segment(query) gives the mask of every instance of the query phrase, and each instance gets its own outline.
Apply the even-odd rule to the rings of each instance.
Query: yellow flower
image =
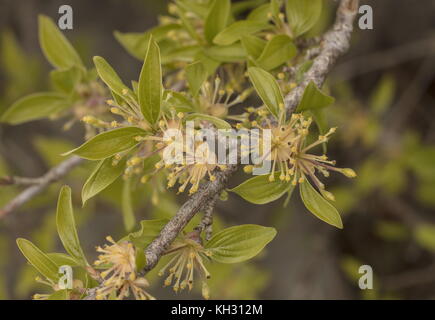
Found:
[[[175,292],[188,288],[190,291],[194,285],[194,276],[197,272],[200,277],[202,284],[202,292],[205,299],[209,299],[209,291],[206,280],[210,278],[210,274],[204,264],[204,260],[211,255],[202,245],[200,238],[196,232],[193,232],[185,236],[185,238],[178,240],[171,246],[167,252],[167,254],[170,258],[169,262],[159,271],[159,276],[163,276],[167,271],[168,275],[164,283],[165,286],[169,286],[173,284],[173,288]]]
[[[226,166],[219,166],[217,163],[217,158],[215,154],[207,143],[197,141],[199,142],[195,142],[195,148],[191,148],[188,144],[185,148],[185,158],[183,163],[173,167],[171,172],[168,176],[168,187],[173,187],[178,181],[181,185],[178,190],[181,194],[185,190],[189,183],[191,186],[188,193],[192,194],[198,191],[200,182],[208,176],[210,181],[214,181],[216,178],[213,172],[217,168],[224,170]]]
[[[102,253],[94,264],[101,267],[107,267],[105,271],[100,274],[103,282],[97,290],[96,297],[98,300],[110,298],[113,294],[115,298],[120,300],[129,296],[130,292],[132,292],[136,300],[140,300],[155,299],[143,289],[150,285],[144,277],[137,277],[136,268],[136,251],[134,247],[131,243],[126,241],[117,244],[110,236],[106,239],[112,244],[102,247],[97,247],[97,251]]]
[[[277,124],[272,122],[267,118],[263,118],[257,122],[264,124],[259,128],[264,129],[269,129],[271,133],[271,139],[270,150],[260,150],[261,157],[259,162],[271,161],[272,165],[271,175],[269,177],[270,182],[275,181],[275,171],[280,172],[279,180],[289,182],[295,185],[303,182],[308,178],[318,189],[323,196],[329,200],[334,200],[334,196],[329,192],[325,190],[325,186],[315,174],[320,173],[325,177],[329,177],[329,171],[334,171],[339,172],[350,178],[356,177],[356,173],[351,169],[348,168],[344,169],[335,167],[336,162],[329,160],[326,155],[315,155],[310,153],[314,148],[329,141],[330,137],[337,129],[332,127],[325,135],[320,135],[316,141],[310,144],[307,143],[309,131],[312,122],[311,118],[306,119],[302,114],[293,114],[289,121],[285,123],[283,114]],[[264,135],[261,131],[258,138],[260,147],[263,146]],[[253,167],[247,166],[245,172],[251,172]],[[253,149],[251,146],[251,153]]]

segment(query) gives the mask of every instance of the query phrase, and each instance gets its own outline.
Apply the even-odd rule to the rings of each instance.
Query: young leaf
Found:
[[[140,33],[123,33],[118,31],[114,31],[114,36],[116,39],[124,48],[129,54],[143,62],[148,48],[149,42],[151,36],[158,42],[167,39],[167,34],[172,31],[182,28],[181,24],[171,23],[155,27],[145,32]]]
[[[287,16],[288,22],[292,32],[294,38],[298,37],[303,34],[309,31],[317,22],[320,17],[322,9],[322,0],[287,0],[286,9]]]
[[[72,267],[77,267],[81,265],[81,264],[76,261],[78,260],[76,260],[69,255],[64,253],[47,253],[46,255],[58,266],[56,267],[60,267],[63,265],[68,265]]]
[[[237,263],[245,261],[254,257],[276,236],[276,230],[273,228],[256,225],[241,225],[225,229],[215,234],[206,245],[206,248],[212,252],[211,259],[221,263]]]
[[[85,159],[92,160],[100,160],[108,158],[118,153],[132,148],[139,143],[134,137],[147,135],[147,132],[142,129],[135,127],[125,127],[101,133],[89,140],[79,147],[75,149],[63,154],[64,156],[72,154],[75,154]]]
[[[294,58],[297,52],[297,48],[293,43],[290,37],[286,35],[277,35],[268,42],[261,55],[256,61],[259,66],[268,71],[276,68]]]
[[[279,111],[284,105],[284,99],[280,88],[277,81],[271,74],[264,70],[260,68],[256,67],[251,67],[248,71],[251,80],[258,94],[270,112],[277,118],[279,117]]]
[[[231,11],[231,0],[214,0],[210,10],[205,21],[205,27],[204,31],[206,40],[211,44],[215,36],[227,26],[230,17]]]
[[[134,57],[142,61],[144,60],[148,48],[150,37],[150,33],[147,32],[143,33],[122,33],[118,31],[114,31],[114,36],[119,43],[124,47],[126,51]]]
[[[306,181],[300,184],[300,192],[301,198],[305,205],[307,209],[317,217],[323,221],[327,223],[340,229],[344,228],[343,227],[342,221],[338,212],[334,206],[333,206],[326,200],[313,188],[309,182]]]
[[[228,46],[212,46],[204,50],[204,53],[209,57],[219,62],[238,62],[243,61],[246,57],[246,53],[244,49],[240,43],[236,43]]]
[[[248,20],[252,20],[259,21],[265,23],[267,23],[269,20],[269,14],[271,11],[271,5],[270,3],[266,3],[256,8],[250,12],[247,18]]]
[[[139,82],[139,92],[138,97],[142,112],[142,113],[149,123],[154,124],[159,118],[162,99],[163,88],[162,85],[162,72],[161,65],[160,50],[156,42],[151,37],[149,44],[148,49],[140,75]]]
[[[202,62],[196,62],[192,64],[191,64],[186,67],[186,77],[189,84],[189,87],[192,94],[195,98],[197,96],[203,83],[207,80],[208,75],[207,71]]]
[[[206,70],[208,75],[210,75],[214,74],[219,66],[220,66],[221,62],[212,58],[205,54],[204,50],[201,51],[196,54],[196,60],[202,63],[204,66]]]
[[[234,16],[238,16],[246,11],[252,10],[260,6],[266,2],[266,0],[246,0],[242,1],[239,1],[235,2],[232,6],[232,12]]]
[[[249,35],[241,37],[241,42],[248,56],[255,60],[260,57],[266,45],[266,41],[262,39],[255,36]]]
[[[242,20],[244,21],[239,21],[232,24],[223,30],[214,38],[213,42],[218,45],[223,46],[230,45],[238,41],[244,36],[254,34],[260,31],[265,30],[271,27],[269,24],[260,21],[250,20]]]
[[[104,58],[97,56],[96,55],[93,59],[97,72],[100,77],[105,84],[114,92],[119,96],[122,97],[124,96],[123,91],[128,90],[126,91],[131,91],[121,80],[116,72]]]
[[[203,3],[200,2],[202,1],[181,0],[175,0],[176,4],[185,12],[189,12],[193,13],[199,17],[202,18],[206,18],[207,14],[209,10],[208,7],[209,7],[208,0]]]
[[[52,92],[44,92],[30,95],[20,99],[16,102],[8,109],[6,111],[1,118],[1,122],[9,123],[15,125],[31,121],[40,119],[54,115],[70,107],[70,104],[64,95]]]
[[[125,169],[125,160],[115,165],[112,164],[113,160],[112,158],[107,158],[99,162],[95,169],[85,183],[82,190],[82,202],[84,206],[88,200],[96,195],[102,191],[110,185],[122,174]]]
[[[57,230],[62,243],[65,249],[76,261],[80,262],[84,266],[88,264],[80,244],[76,228],[73,209],[72,205],[71,194],[71,189],[67,186],[63,186],[60,192],[58,200],[56,216],[56,220]]]
[[[123,185],[122,198],[122,212],[125,230],[127,231],[131,231],[134,227],[136,223],[136,219],[134,213],[132,201],[133,201],[132,197],[131,184],[131,179],[129,179],[124,181]]]
[[[166,90],[164,94],[164,100],[166,104],[167,102],[167,107],[173,107],[176,111],[177,112],[190,112],[194,111],[195,107],[191,100],[179,92],[172,91]]]
[[[230,129],[232,128],[230,124],[224,120],[219,118],[208,115],[197,113],[192,113],[194,114],[189,114],[186,118],[186,120],[200,120],[207,121],[213,124],[219,129]]]
[[[280,198],[291,189],[294,188],[292,184],[288,182],[284,182],[279,179],[280,172],[275,172],[275,181],[271,182],[269,180],[270,174],[266,175],[262,175],[254,177],[244,182],[235,188],[228,190],[237,194],[247,201],[256,204],[266,204],[274,201]]]
[[[42,15],[38,16],[39,26],[39,39],[41,47],[48,61],[55,67],[61,69],[67,69],[75,65],[75,66],[84,67],[81,59],[73,47],[49,17]]]
[[[190,45],[192,46],[188,46],[177,48],[165,54],[161,57],[162,61],[161,61],[163,65],[166,64],[176,62],[186,62],[191,63],[195,61],[197,56],[201,51],[203,47],[196,45]]]
[[[65,70],[54,70],[50,72],[50,76],[51,82],[55,90],[59,91],[59,92],[67,94],[71,94],[77,85],[80,81],[82,77],[82,71],[78,67],[74,66],[70,68]]]
[[[19,249],[32,266],[46,278],[53,281],[57,283],[60,277],[59,271],[57,265],[45,254],[31,242],[25,239],[20,238],[16,240]]]
[[[327,107],[335,102],[334,98],[325,94],[317,88],[317,86],[311,81],[305,90],[302,98],[297,108],[297,112],[301,112],[311,110],[318,110]]]

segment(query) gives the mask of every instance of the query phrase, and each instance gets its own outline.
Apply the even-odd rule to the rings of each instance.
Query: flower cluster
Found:
[[[97,290],[96,295],[96,299],[101,300],[111,298],[121,300],[129,296],[131,292],[136,300],[154,300],[154,297],[149,294],[145,290],[149,285],[148,281],[143,277],[138,277],[136,269],[136,251],[134,247],[131,243],[126,241],[117,243],[109,236],[107,239],[111,244],[103,247],[97,247],[97,251],[101,253],[95,263],[96,267],[107,269],[100,274],[103,281],[101,285]]]
[[[327,154],[317,155],[311,153],[315,148],[328,142],[331,136],[337,129],[332,127],[325,135],[319,135],[315,141],[309,143],[310,137],[310,128],[313,122],[311,117],[307,118],[300,114],[293,114],[289,120],[285,120],[284,112],[282,111],[279,122],[274,122],[268,117],[268,113],[263,110],[255,110],[254,113],[255,120],[250,123],[251,127],[256,127],[260,129],[258,140],[261,147],[263,145],[262,141],[263,137],[262,130],[266,129],[270,130],[271,136],[271,145],[269,150],[260,150],[260,159],[259,164],[269,160],[272,164],[272,169],[268,180],[271,182],[275,181],[275,172],[280,172],[279,179],[284,182],[290,182],[295,186],[299,183],[309,180],[315,185],[324,198],[334,201],[334,196],[325,189],[325,185],[321,182],[317,176],[318,172],[325,177],[328,177],[330,171],[340,172],[347,177],[352,178],[356,177],[356,173],[352,169],[348,168],[343,169],[335,167],[336,162],[328,159]],[[244,167],[245,172],[250,173],[254,167],[251,165]]]
[[[196,231],[188,234],[183,238],[175,241],[169,249],[166,254],[170,259],[168,263],[159,271],[159,276],[163,276],[165,273],[169,273],[164,283],[166,287],[172,285],[175,292],[188,288],[190,290],[194,287],[194,274],[198,274],[200,276],[202,284],[202,294],[205,299],[209,299],[210,297],[209,289],[206,280],[210,278],[210,274],[204,264],[204,260],[207,260],[210,254],[202,245],[200,237]]]

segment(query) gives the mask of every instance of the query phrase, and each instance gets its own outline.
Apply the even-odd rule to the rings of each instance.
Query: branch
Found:
[[[83,162],[84,160],[76,156],[74,156],[64,161],[57,166],[53,168],[40,178],[24,178],[10,177],[8,181],[13,182],[12,184],[23,185],[30,184],[32,185],[23,191],[0,210],[0,219],[4,217],[29,201],[37,195],[43,191],[52,183],[59,180],[65,176],[73,169]],[[1,181],[6,181],[6,178]]]
[[[306,72],[302,83],[288,94],[285,99],[285,104],[288,114],[292,114],[298,105],[306,88],[310,82],[314,82],[319,88],[321,88],[328,74],[340,56],[347,52],[350,46],[350,42],[353,29],[353,23],[357,14],[359,5],[359,0],[341,0],[337,13],[335,24],[323,37],[319,54],[313,62],[313,64],[309,71]]]
[[[213,199],[207,204],[203,210],[203,216],[201,221],[197,227],[195,227],[195,230],[200,234],[205,231],[205,238],[207,241],[211,239],[212,235],[213,213],[214,208],[219,195],[215,195]]]
[[[198,191],[189,198],[182,206],[175,215],[165,226],[161,231],[159,236],[149,245],[145,252],[147,263],[145,270],[149,271],[156,265],[160,258],[168,247],[189,222],[193,218],[196,213],[202,210],[211,202],[215,200],[216,196],[220,194],[226,187],[229,179],[237,169],[237,165],[230,165],[227,170],[215,174],[216,180],[212,182],[207,182],[202,185]]]
[[[350,46],[350,40],[353,29],[353,23],[357,13],[359,4],[359,0],[341,0],[337,13],[336,21],[332,29],[325,34],[321,45],[321,49],[311,68],[305,75],[304,81],[285,97],[285,104],[289,114],[294,112],[303,95],[303,91],[312,80],[317,86],[322,87],[328,73],[336,62],[338,58],[348,50]],[[237,169],[237,165],[230,165],[227,171],[216,173],[216,181],[204,183],[199,191],[190,197],[178,211],[175,215],[161,231],[158,237],[146,248],[145,252],[147,263],[145,271],[153,269],[165,251],[196,213],[204,209],[211,210],[213,206],[206,207],[225,189],[229,179]]]

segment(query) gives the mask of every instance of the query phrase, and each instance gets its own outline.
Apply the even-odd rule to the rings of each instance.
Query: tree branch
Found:
[[[23,191],[0,210],[0,219],[4,217],[29,201],[37,195],[43,191],[52,183],[59,180],[65,176],[73,169],[83,162],[84,160],[76,156],[74,156],[64,161],[57,166],[53,168],[40,178],[19,178],[13,177],[9,178],[9,181],[14,182],[18,185],[26,185],[30,184],[32,185]],[[8,183],[13,185],[14,183]],[[5,181],[6,179],[2,180]]]
[[[285,104],[288,114],[292,114],[295,110],[302,98],[305,89],[310,82],[314,82],[319,88],[321,88],[328,74],[340,56],[347,52],[350,46],[350,42],[353,29],[353,23],[357,14],[359,5],[359,0],[341,0],[337,13],[336,20],[333,27],[323,36],[319,54],[314,61],[310,70],[305,73],[303,82],[286,96],[285,100]]]
[[[345,53],[349,49],[351,36],[353,29],[353,23],[357,13],[359,4],[359,0],[341,0],[337,13],[336,21],[332,29],[324,35],[321,45],[321,49],[311,68],[306,74],[303,82],[285,97],[285,104],[289,114],[294,112],[302,97],[304,90],[312,80],[317,86],[322,87],[328,73],[341,55]],[[237,165],[231,165],[227,170],[216,174],[216,181],[204,183],[199,191],[190,197],[161,231],[158,237],[146,248],[145,253],[147,261],[146,271],[153,269],[165,251],[183,229],[194,216],[198,212],[205,209],[210,202],[225,189],[229,179],[237,169]],[[209,210],[213,208],[206,208]]]

